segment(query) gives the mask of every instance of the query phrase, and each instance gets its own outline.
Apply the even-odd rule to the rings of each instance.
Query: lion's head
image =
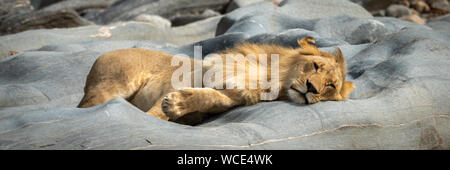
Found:
[[[306,37],[298,41],[299,45],[300,45],[298,59],[290,72],[288,84],[286,83],[287,95],[290,100],[299,103],[311,104],[323,100],[331,100],[338,101],[347,99],[354,86],[353,82],[345,81],[346,69],[346,64],[345,59],[340,49],[336,47],[335,52],[331,53],[322,52],[318,50],[312,37]]]

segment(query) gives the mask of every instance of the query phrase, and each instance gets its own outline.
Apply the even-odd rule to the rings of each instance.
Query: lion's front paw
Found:
[[[195,110],[190,102],[193,94],[189,91],[179,90],[179,91],[170,93],[163,99],[161,107],[163,112],[165,113],[168,118],[169,116],[169,120],[175,120],[184,115],[188,113],[194,112]]]

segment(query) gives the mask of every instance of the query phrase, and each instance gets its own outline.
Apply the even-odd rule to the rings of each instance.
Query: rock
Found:
[[[450,34],[450,14],[448,14],[443,16],[437,17],[429,21],[426,25],[432,28],[437,31],[448,34]]]
[[[412,4],[412,7],[416,10],[421,13],[424,12],[429,12],[430,10],[430,8],[428,4],[423,1],[419,0],[418,1],[414,1]]]
[[[445,3],[449,1],[447,0],[425,0],[426,3],[431,4],[435,3],[436,2],[441,2]]]
[[[154,15],[142,14],[138,16],[133,20],[137,21],[144,22],[154,25],[155,27],[164,28],[170,28],[171,26],[171,22],[168,20],[157,15]]]
[[[412,22],[423,25],[426,23],[422,18],[418,16],[413,14],[414,15],[403,16],[399,18],[401,19]]]
[[[34,11],[34,7],[31,5],[30,0],[0,0],[0,24],[8,17],[16,15],[26,14],[31,12]]]
[[[99,24],[97,20],[97,19],[101,13],[105,11],[105,9],[99,8],[95,8],[93,9],[89,9],[83,10],[82,17],[97,24]]]
[[[420,13],[414,9],[410,9],[412,13],[412,15],[422,16],[421,15],[421,13]]]
[[[0,26],[0,35],[10,34],[34,29],[40,29],[63,28],[77,27],[87,25],[91,23],[79,16],[75,11],[68,9],[69,10],[51,11],[38,11],[30,13],[18,15],[9,16],[3,20]]]
[[[366,9],[371,12],[374,12],[379,10],[383,10],[390,6],[393,2],[393,0],[351,0],[351,1],[356,3],[362,6]]]
[[[226,9],[226,13],[230,12],[238,8],[252,4],[258,3],[260,2],[264,2],[264,0],[231,0],[231,1],[228,5]]]
[[[203,11],[202,15],[210,17],[212,17],[222,15],[218,12],[210,9],[206,9],[208,10]]]
[[[218,16],[222,15],[218,12],[208,9],[206,10],[200,14],[189,14],[177,15],[170,18],[170,20],[173,26],[180,26],[184,25],[201,20],[203,20],[212,17]]]
[[[145,0],[137,1],[119,0],[104,12],[100,14],[97,22],[101,23],[106,24],[113,22],[130,20],[141,14],[146,14],[157,15],[161,16],[165,18],[170,18],[177,15],[186,14],[191,14],[200,13],[208,9],[219,11],[225,7],[225,5],[229,3],[229,0],[213,0],[215,1],[207,0],[175,0],[153,1],[143,1]]]
[[[229,13],[222,18],[217,27],[216,36],[224,34],[228,32],[242,32],[246,30],[253,30],[248,32],[249,36],[257,35],[257,34],[269,32],[279,32],[288,29],[292,29],[294,25],[311,26],[315,20],[297,20],[300,19],[311,19],[324,18],[337,15],[346,15],[363,18],[372,18],[372,15],[358,5],[347,1],[336,0],[310,1],[289,1],[287,0],[280,3],[281,8],[276,6],[270,2],[264,2],[243,7],[235,10]],[[235,25],[237,21],[242,25]],[[321,11],[328,11],[327,13],[319,12]],[[334,10],[330,8],[334,6]]]
[[[232,0],[228,5],[226,9],[226,13],[228,13],[238,8],[239,8],[253,4],[266,1],[267,2],[271,2],[275,4],[276,5],[278,5],[282,0],[250,0]]]
[[[450,11],[450,3],[449,5],[448,1],[435,1],[437,2],[433,2],[431,6],[432,8],[436,9],[445,13],[449,13]]]
[[[102,40],[153,40],[162,41],[177,45],[183,45],[192,43],[214,37],[215,31],[218,23],[221,17],[219,16],[196,22],[185,26],[170,28],[165,28],[157,27],[151,24],[140,22],[121,22],[104,26],[98,25],[90,25],[81,27],[66,29],[44,30],[32,30],[18,34],[6,35],[0,37],[0,54],[5,54],[7,54],[9,50],[17,50],[24,51],[37,49],[43,46],[54,44],[72,43],[85,41]],[[7,56],[3,55],[0,59]]]
[[[393,4],[394,5],[390,5],[386,10],[386,15],[389,16],[398,18],[404,16],[412,15],[413,14],[412,10],[411,10],[407,7],[406,6]]]
[[[398,0],[400,1],[396,0],[399,1],[397,3],[406,7],[410,7],[410,4],[408,0]]]
[[[63,1],[65,0],[41,0],[37,2],[37,5],[39,9],[42,8],[46,7],[53,4]]]
[[[105,9],[112,5],[113,3],[117,1],[118,0],[88,0],[90,1],[82,0],[65,0],[60,2],[52,4],[41,9],[41,10],[48,11],[56,11],[64,9],[72,9],[76,11],[82,15],[88,10],[93,9]]]
[[[332,16],[341,15],[346,15],[359,17],[364,18],[370,18],[372,17],[370,13],[360,6],[347,0],[323,0],[319,1],[315,0],[304,0],[300,1],[294,0],[283,0],[279,5],[284,13],[290,15],[295,16],[306,19],[321,18]]]
[[[31,103],[36,104],[42,103],[49,102],[49,99],[45,94],[38,90],[30,86],[22,85],[3,85],[0,89],[0,95],[2,96],[0,99],[0,107],[7,107],[16,106],[27,105]]]
[[[386,11],[384,10],[379,10],[371,14],[374,16],[378,17],[382,17],[386,16]]]
[[[314,28],[315,32],[326,37],[331,37],[339,39],[351,44],[361,44],[375,42],[380,38],[385,36],[391,32],[384,23],[379,21],[380,20],[372,19],[368,20],[350,19],[351,17],[346,16],[342,17],[332,17],[320,20],[315,24]],[[341,25],[340,27],[331,28],[330,26]],[[327,21],[331,24],[326,24]]]
[[[82,17],[91,21],[96,22],[100,12],[102,12],[109,7],[115,2],[118,0],[88,0],[90,1],[82,0],[65,0],[60,2],[52,4],[42,8],[41,10],[46,11],[57,11],[66,9],[70,9],[75,11]]]
[[[7,57],[10,56],[9,50],[0,43],[0,60],[2,60],[2,59]]]
[[[203,33],[197,29],[215,26],[221,17],[215,17],[176,28],[169,28],[164,31],[141,22],[126,22],[100,26],[92,25],[74,29],[34,30],[0,37],[0,48],[18,47],[27,49],[18,54],[0,60],[0,145],[0,149],[450,149],[450,110],[448,106],[450,86],[450,58],[450,35],[425,26],[389,17],[378,17],[374,18],[343,15],[315,18],[304,18],[278,8],[271,3],[261,3],[265,5],[241,7],[226,15],[222,21],[223,32],[215,37],[176,45],[150,40],[160,34],[170,34],[178,40],[191,36],[196,38]],[[193,45],[202,45],[204,56],[245,41],[260,43],[272,43],[290,47],[297,47],[296,40],[305,36],[313,36],[321,50],[329,51],[338,46],[346,57],[348,70],[347,80],[355,83],[356,89],[352,92],[349,101],[324,101],[310,105],[294,104],[286,101],[264,102],[249,106],[237,107],[225,113],[217,115],[197,126],[187,126],[157,119],[136,108],[120,97],[98,106],[83,109],[75,107],[81,98],[86,77],[93,63],[102,53],[125,48],[142,48],[163,51],[173,54],[193,54]],[[109,38],[86,38],[100,33],[99,29],[112,34]],[[431,22],[447,22],[448,16]]]

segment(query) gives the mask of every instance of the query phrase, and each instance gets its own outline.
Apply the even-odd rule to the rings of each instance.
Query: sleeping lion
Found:
[[[292,48],[275,45],[242,43],[215,55],[207,55],[203,61],[169,54],[162,52],[136,48],[119,50],[106,53],[100,56],[93,65],[88,75],[84,89],[85,94],[78,106],[84,108],[98,105],[118,97],[122,97],[138,108],[153,116],[162,119],[190,125],[199,123],[209,115],[223,112],[237,106],[250,105],[263,101],[285,100],[303,104],[312,104],[322,100],[330,100],[339,101],[347,99],[354,86],[352,82],[345,81],[346,71],[346,63],[343,55],[338,47],[333,53],[322,52],[318,50],[312,37],[305,37],[298,41],[299,48]],[[234,62],[218,62],[223,70],[233,71],[214,77],[215,81],[207,86],[202,82],[199,88],[191,88],[194,86],[173,87],[173,81],[180,78],[176,76],[172,77],[183,65],[173,66],[173,60],[187,60],[191,66],[203,62],[210,61],[210,65],[206,64],[201,66],[201,74],[207,76],[212,68],[212,61],[226,60],[228,56],[239,55],[252,57],[246,59],[245,64]],[[275,81],[275,85],[270,88],[261,80]],[[273,91],[276,96],[268,99],[262,95]],[[193,74],[187,78],[194,77],[195,71],[192,67],[186,74]],[[229,86],[240,82],[245,84],[240,88]],[[252,62],[264,61],[261,56],[265,57],[266,64],[256,64]],[[237,81],[233,75],[243,78]],[[257,70],[250,69],[250,66],[256,66]],[[273,61],[277,61],[276,66]]]

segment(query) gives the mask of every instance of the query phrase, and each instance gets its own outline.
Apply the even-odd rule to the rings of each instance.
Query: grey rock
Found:
[[[374,16],[377,17],[382,17],[386,16],[386,11],[384,10],[379,10],[371,14]]]
[[[449,34],[450,34],[450,14],[449,14],[435,18],[427,23],[426,25],[434,29],[434,30]]]
[[[0,23],[2,23],[4,19],[10,16],[19,15],[28,13],[33,12],[35,8],[31,5],[30,0],[0,0]]]
[[[170,19],[171,22],[173,26],[180,26],[195,22],[201,20],[202,20],[213,17],[219,16],[222,15],[218,12],[208,9],[206,10],[200,14],[177,14],[176,16],[172,16]]]
[[[331,16],[342,15],[346,15],[358,17],[363,18],[370,18],[373,16],[362,7],[350,1],[346,0],[319,0],[321,1],[313,0],[304,0],[300,1],[294,0],[283,0],[279,5],[284,13],[293,16],[295,16],[306,19],[322,18]]]
[[[29,30],[36,29],[66,28],[83,26],[91,24],[91,23],[84,19],[79,16],[74,10],[69,9],[65,10],[53,11],[37,11],[29,13],[17,15],[13,15],[6,18],[1,22],[0,27],[0,35],[10,34]]]
[[[351,44],[362,44],[367,43],[374,42],[390,33],[386,27],[386,25],[376,19],[354,19],[350,17],[333,17],[325,19],[318,21],[315,25],[314,30],[318,33],[327,37],[332,37],[340,39],[345,41]]]
[[[450,35],[436,31],[428,27],[388,17],[364,18],[343,15],[312,19],[304,19],[274,10],[258,9],[262,6],[246,6],[227,14],[227,27],[219,36],[200,41],[176,46],[163,42],[138,39],[137,35],[131,40],[94,39],[79,41],[54,42],[41,47],[34,47],[15,55],[0,60],[0,108],[0,149],[450,149],[450,110],[448,106],[450,87]],[[188,126],[161,120],[146,114],[119,97],[98,106],[83,109],[75,108],[82,96],[86,76],[95,59],[104,52],[125,48],[142,48],[163,51],[173,54],[193,54],[193,45],[203,45],[203,56],[245,41],[264,43],[273,43],[285,46],[296,47],[295,40],[305,36],[314,36],[321,50],[329,51],[338,46],[346,57],[348,68],[347,80],[355,82],[356,88],[347,101],[323,101],[309,106],[280,101],[259,103],[255,105],[235,108],[225,113],[214,116],[198,126]],[[91,25],[80,30],[71,29],[30,31],[17,34],[12,42],[24,41],[32,34],[59,33],[70,30],[74,36],[90,33]],[[130,29],[144,23],[128,22]],[[252,9],[242,16],[243,8]],[[252,27],[250,21],[262,26]],[[266,16],[256,11],[266,10]],[[264,21],[275,21],[272,26]]]
[[[118,0],[91,0],[93,1],[77,0],[51,1],[32,1],[38,3],[36,4],[31,4],[30,0],[4,0],[0,2],[1,5],[0,10],[0,35],[10,34],[33,29],[50,28],[65,28],[82,26],[91,24],[92,23],[80,17],[85,15],[92,10],[97,9],[107,9],[111,4]],[[95,20],[91,13],[87,18]],[[36,11],[32,5],[40,8]]]
[[[97,18],[99,17],[99,14],[108,8],[115,2],[118,0],[88,0],[90,1],[82,0],[65,0],[44,7],[39,10],[48,11],[55,11],[67,9],[71,9],[75,11],[81,16],[84,18],[93,22],[97,22]]]
[[[385,9],[395,2],[395,0],[350,0],[353,2],[358,4],[362,6],[369,11],[373,12],[376,11],[380,10]]]
[[[0,98],[0,107],[11,107],[24,105],[35,104],[44,103],[49,101],[49,100],[45,94],[38,90],[30,86],[26,86],[17,84],[12,84],[14,85],[3,85],[0,89],[0,94],[3,98]]]
[[[264,0],[232,0],[228,5],[226,9],[226,11],[227,13],[232,11],[238,8],[246,6],[252,4],[262,2],[264,2]]]
[[[240,8],[224,16],[219,23],[217,28],[216,35],[220,35],[230,33],[240,33],[244,32],[248,36],[254,36],[260,34],[273,33],[277,34],[284,31],[292,29],[301,28],[319,33],[319,35],[325,35],[325,37],[333,37],[352,44],[360,44],[374,42],[378,39],[400,28],[414,25],[413,24],[395,19],[381,18],[359,19],[352,16],[345,15],[326,18],[320,20],[314,19],[309,20],[298,18],[289,14],[284,14],[284,10],[271,10],[274,6],[270,3],[264,3],[255,8],[251,6]],[[380,22],[386,19],[388,23]],[[427,27],[422,27],[425,29],[431,29]]]
[[[157,15],[154,15],[142,14],[138,16],[133,20],[137,21],[144,22],[154,25],[156,27],[164,28],[168,28],[171,27],[172,23],[168,20],[164,18]]]
[[[393,4],[394,5],[390,5],[386,10],[386,16],[397,17],[397,18],[400,17],[404,16],[411,15],[413,14],[412,10],[405,6],[401,5]]]
[[[151,24],[140,22],[129,22],[117,23],[104,26],[95,25],[66,29],[42,30],[33,30],[17,34],[8,35],[0,37],[0,53],[6,54],[11,50],[25,51],[37,49],[47,45],[90,41],[95,40],[154,40],[163,41],[177,45],[183,45],[192,43],[214,37],[216,26],[220,19],[220,16],[196,22],[182,27],[166,28],[157,27]],[[5,55],[0,57],[0,59],[6,57]]]
[[[335,0],[315,1],[294,1],[286,0],[281,2],[279,7],[270,2],[264,2],[246,6],[235,10],[223,17],[219,23],[217,28],[216,35],[221,35],[228,32],[243,32],[250,29],[254,32],[248,32],[252,35],[268,32],[281,32],[279,31],[293,28],[304,27],[310,31],[315,21],[314,19],[345,14],[350,16],[364,18],[372,18],[371,14],[366,11],[365,9],[358,5],[348,1]],[[325,13],[320,11],[328,11]],[[304,20],[306,19],[312,19],[314,20]],[[240,24],[234,24],[238,22]]]
[[[450,12],[450,3],[447,2],[449,1],[435,1],[437,2],[433,2],[431,5],[431,7],[448,13]]]
[[[98,21],[100,23],[107,24],[113,22],[122,21],[126,21],[132,19],[141,14],[146,14],[157,15],[161,16],[165,18],[170,18],[178,14],[186,14],[199,13],[208,9],[221,10],[230,0],[213,0],[215,1],[207,0],[166,0],[162,1],[150,0],[137,0],[133,1],[123,0],[119,0],[110,7],[99,16]]]
[[[227,13],[232,11],[238,8],[239,8],[253,4],[254,4],[258,3],[263,2],[268,0],[232,0],[228,5],[226,9],[226,11]],[[281,0],[272,0],[272,2],[276,4],[277,2],[278,4],[283,1]]]
[[[90,1],[82,0],[66,0],[56,3],[50,5],[40,9],[40,10],[49,11],[56,11],[64,9],[72,9],[78,12],[79,13],[84,14],[84,11],[91,9],[105,9],[112,5],[113,3],[117,1],[118,0],[88,0]]]
[[[105,9],[99,8],[91,8],[89,9],[83,10],[83,12],[82,17],[97,24],[98,24],[97,21],[98,23],[97,19],[101,13],[105,11]]]
[[[37,7],[39,8],[37,9],[43,8],[48,6],[59,2],[63,1],[65,0],[39,0],[35,2]]]

